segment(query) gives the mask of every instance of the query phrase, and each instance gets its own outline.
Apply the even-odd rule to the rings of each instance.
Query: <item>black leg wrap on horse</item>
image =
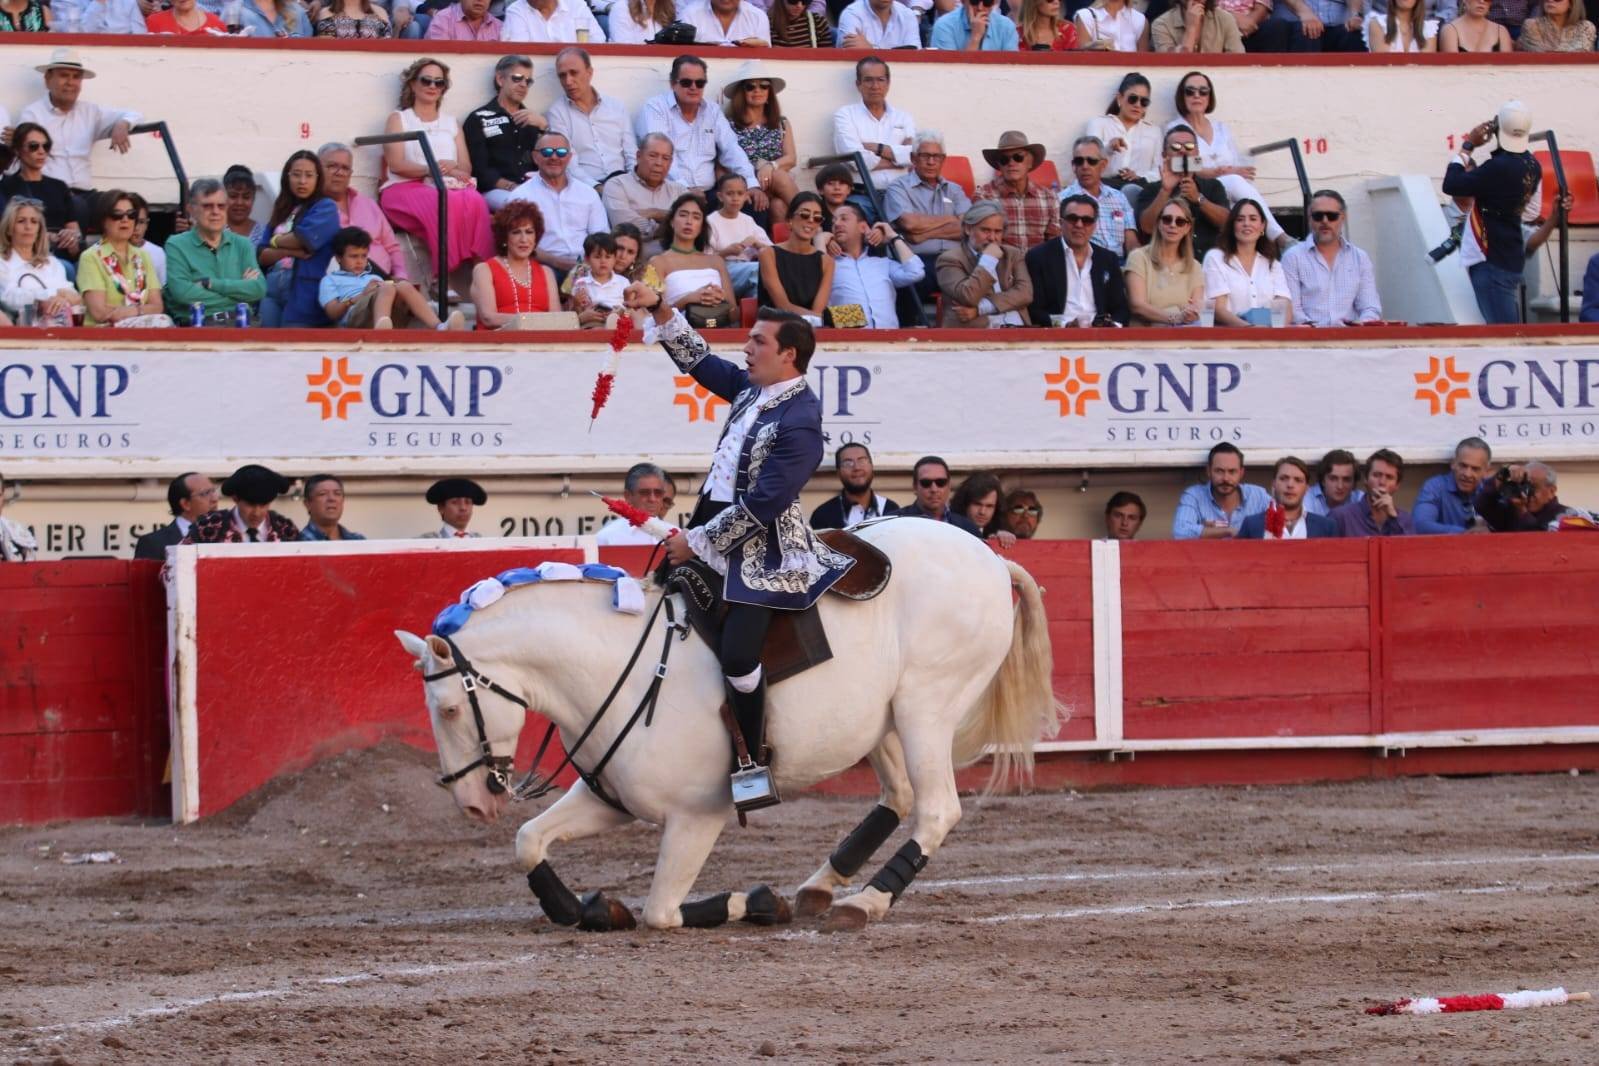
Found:
[[[610,903],[600,890],[592,890],[583,896],[580,905],[579,929],[584,931],[605,932],[612,930]]]
[[[527,876],[528,884],[549,920],[556,924],[566,926],[576,925],[581,917],[578,900],[553,871],[547,860],[542,860]]]
[[[875,807],[842,841],[829,858],[829,862],[835,872],[845,878],[852,878],[897,829],[902,819],[893,809],[880,804]]]
[[[727,922],[730,893],[725,892],[691,903],[684,903],[679,907],[684,926],[690,928],[706,928],[718,926]]]
[[[913,839],[905,844],[878,872],[870,882],[869,887],[888,892],[895,903],[902,893],[926,865],[928,859],[922,852],[919,843]]]

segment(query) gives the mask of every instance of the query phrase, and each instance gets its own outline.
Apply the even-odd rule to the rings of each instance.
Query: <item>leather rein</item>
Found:
[[[515,801],[540,798],[555,788],[555,779],[570,765],[596,795],[611,806],[626,811],[603,787],[599,777],[642,715],[646,726],[651,725],[661,686],[667,675],[667,665],[675,634],[680,641],[688,638],[688,620],[678,621],[670,592],[663,594],[648,619],[625,667],[606,697],[567,752],[559,766],[549,774],[540,774],[537,768],[558,729],[551,721],[524,778],[512,787],[510,782],[515,773],[514,755],[496,756],[488,739],[478,693],[485,689],[521,707],[525,712],[531,710],[530,703],[478,671],[450,637],[441,636],[456,661],[449,668],[423,677],[427,683],[459,674],[472,712],[478,738],[479,756],[456,771],[440,775],[435,782],[444,789],[480,767],[487,769],[487,789],[494,795],[509,793]],[[575,762],[576,755],[594,731],[635,669],[658,615],[664,610],[667,618],[664,639],[651,683],[634,711],[592,769],[585,770]]]

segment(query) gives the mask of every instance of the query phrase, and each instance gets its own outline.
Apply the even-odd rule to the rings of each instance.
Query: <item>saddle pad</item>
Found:
[[[887,556],[878,548],[847,530],[832,529],[817,531],[817,537],[830,548],[855,560],[855,565],[828,590],[851,600],[863,601],[872,599],[882,592],[891,577],[892,565]]]

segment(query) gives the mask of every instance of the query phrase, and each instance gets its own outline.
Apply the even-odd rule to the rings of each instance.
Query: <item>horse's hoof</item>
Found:
[[[619,901],[610,899],[596,889],[582,897],[580,915],[577,927],[584,931],[624,931],[636,928],[636,919],[628,908]]]
[[[787,900],[764,884],[753,888],[747,894],[744,921],[759,926],[768,926],[788,924],[792,919],[792,911]]]
[[[797,917],[808,919],[818,917],[826,913],[832,905],[833,895],[830,891],[812,887],[803,887],[798,890],[794,905],[794,912]]]
[[[822,925],[822,931],[827,933],[848,932],[857,932],[865,929],[869,920],[865,910],[855,906],[841,905],[830,908]]]

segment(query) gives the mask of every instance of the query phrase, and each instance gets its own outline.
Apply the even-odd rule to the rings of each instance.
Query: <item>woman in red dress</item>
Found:
[[[520,314],[559,311],[561,306],[558,284],[552,269],[532,258],[545,227],[538,206],[526,201],[511,201],[493,216],[492,229],[498,255],[476,265],[473,270],[471,292],[476,310],[476,328],[480,330],[499,329],[512,325]]]

